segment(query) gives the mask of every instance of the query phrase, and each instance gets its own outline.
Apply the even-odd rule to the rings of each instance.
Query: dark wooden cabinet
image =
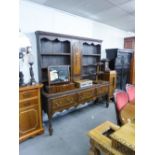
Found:
[[[106,105],[108,106],[109,82],[102,81],[100,84],[96,83],[92,85],[85,88],[77,88],[74,82],[78,80],[85,79],[90,79],[95,81],[98,73],[97,68],[97,64],[100,60],[101,56],[101,47],[102,41],[95,39],[73,36],[61,34],[38,31],[36,33],[37,42],[38,58],[39,78],[39,82],[44,83],[44,87],[42,93],[42,104],[44,111],[48,114],[49,124],[49,130],[50,136],[52,133],[52,126],[51,121],[53,113],[87,102],[92,100],[96,100],[99,98],[105,97],[106,101]],[[48,85],[48,81],[47,70],[48,66],[52,65],[58,66],[61,65],[69,65],[70,69],[70,82],[65,84]]]
[[[130,81],[130,74],[131,60],[133,53],[133,49],[106,49],[106,56],[109,60],[109,68],[112,70],[116,70],[117,74],[117,80],[116,87],[119,89],[123,89],[124,91],[126,83],[129,83]]]
[[[43,133],[44,130],[42,126],[41,106],[40,99],[40,88],[43,86],[41,85],[37,85],[33,86],[29,86],[21,87],[19,90],[19,140],[20,142],[25,140],[30,137],[32,137],[38,134]]]
[[[134,53],[131,60],[130,73],[130,82],[131,84],[135,84],[135,55]],[[135,50],[135,37],[127,37],[129,38],[124,38],[124,48],[133,49],[135,53],[135,51],[134,48]]]

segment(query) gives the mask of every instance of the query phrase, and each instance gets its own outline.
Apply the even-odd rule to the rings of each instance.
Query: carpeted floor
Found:
[[[65,112],[55,114],[54,118],[52,120],[53,127],[54,131],[52,136],[49,136],[48,132],[48,128],[47,119],[46,115],[44,113],[43,121],[44,119],[44,127],[45,131],[44,134],[35,137],[27,140],[19,144],[19,154],[22,155],[87,155],[89,150],[89,137],[87,136],[87,132],[92,129],[104,122],[108,120],[114,123],[116,123],[116,114],[115,107],[113,102],[112,101],[107,109],[105,105],[106,104],[101,103],[95,104],[90,103],[78,108],[76,110],[73,108],[68,111],[63,111]]]

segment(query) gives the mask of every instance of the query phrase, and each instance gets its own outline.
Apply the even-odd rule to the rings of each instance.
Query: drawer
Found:
[[[92,99],[96,96],[95,92],[95,88],[93,89],[91,89],[83,91],[79,93],[79,102],[90,101],[88,100]]]
[[[25,108],[33,105],[37,105],[38,103],[38,99],[31,99],[33,100],[24,101],[19,103],[19,107],[21,108]]]
[[[108,86],[104,86],[97,88],[97,95],[104,95],[108,93]]]
[[[29,98],[33,97],[38,96],[38,90],[36,89],[34,90],[24,91],[20,92],[19,97],[20,100]]]
[[[67,95],[59,98],[53,99],[52,100],[51,104],[52,102],[52,106],[53,110],[56,109],[62,109],[63,107],[66,108],[76,105],[77,101],[77,95],[76,94],[72,95]]]

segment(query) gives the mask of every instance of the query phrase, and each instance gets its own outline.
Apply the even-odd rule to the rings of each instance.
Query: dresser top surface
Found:
[[[43,86],[43,84],[36,84],[34,85],[30,85],[19,87],[19,91],[32,90],[30,89],[42,88]]]

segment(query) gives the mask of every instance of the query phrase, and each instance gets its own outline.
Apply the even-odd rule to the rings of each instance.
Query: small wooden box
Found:
[[[88,80],[84,79],[85,80],[79,80],[75,81],[76,85],[78,88],[82,88],[86,87],[91,86],[93,85],[93,81],[92,80]]]

